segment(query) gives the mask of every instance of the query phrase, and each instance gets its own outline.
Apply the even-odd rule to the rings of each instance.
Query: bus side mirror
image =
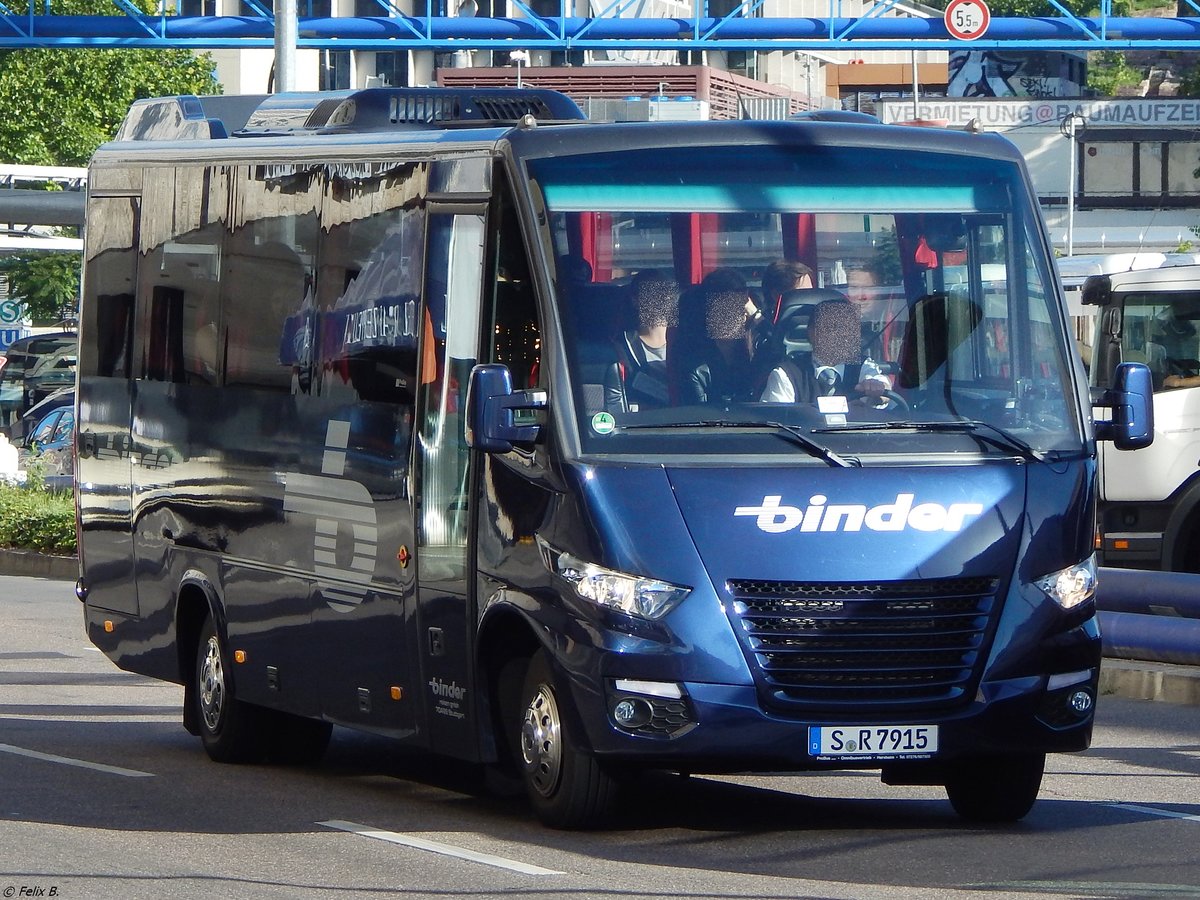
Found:
[[[1143,363],[1121,363],[1115,370],[1111,388],[1103,393],[1093,405],[1100,407],[1110,407],[1112,420],[1094,422],[1096,440],[1112,440],[1118,450],[1134,450],[1149,446],[1153,440],[1153,383],[1150,369]]]
[[[541,426],[535,422],[518,422],[516,411],[543,409],[549,404],[546,390],[537,389],[513,391],[511,372],[506,366],[499,364],[480,364],[472,367],[467,386],[465,434],[468,446],[488,452],[503,453],[511,451],[515,443],[530,443],[537,438]]]

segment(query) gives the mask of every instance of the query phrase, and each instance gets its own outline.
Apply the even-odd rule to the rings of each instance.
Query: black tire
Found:
[[[986,823],[1017,822],[1029,812],[1037,798],[1044,770],[1045,753],[1017,755],[973,758],[959,762],[947,779],[946,788],[949,799],[956,812],[967,821]]]
[[[527,795],[539,819],[548,826],[559,828],[583,828],[600,824],[609,818],[616,803],[619,782],[595,758],[581,747],[576,732],[575,716],[566,692],[559,690],[544,651],[538,651],[529,662],[517,705],[506,712],[510,741]]]
[[[205,621],[197,647],[194,675],[195,682],[194,698],[196,719],[204,748],[212,760],[224,763],[259,762],[265,754],[270,727],[271,710],[237,701],[227,650],[210,617]]]

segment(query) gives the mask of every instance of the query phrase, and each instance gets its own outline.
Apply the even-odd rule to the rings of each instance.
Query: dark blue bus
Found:
[[[1020,819],[1036,800],[1046,754],[1089,745],[1101,655],[1093,598],[1096,440],[1134,448],[1148,440],[1147,369],[1126,363],[1101,401],[1112,413],[1095,424],[1046,237],[1019,153],[998,136],[881,125],[867,120],[589,124],[566,97],[546,91],[378,89],[350,93],[142,100],[91,163],[77,396],[80,583],[90,639],[123,669],[185,685],[184,723],[218,762],[316,760],[336,724],[387,735],[416,748],[518,775],[540,819],[558,827],[601,821],[637,769],[695,772],[878,769],[887,783],[943,785],[960,815],[987,822]]]

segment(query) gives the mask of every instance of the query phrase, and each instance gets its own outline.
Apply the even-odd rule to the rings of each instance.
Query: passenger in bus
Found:
[[[707,344],[704,351],[695,363],[688,368],[684,382],[684,391],[691,402],[707,404],[722,403],[745,399],[749,393],[751,378],[751,334],[749,326],[751,315],[748,309],[749,296],[745,289],[724,289],[718,288],[705,291],[704,321]]]
[[[637,328],[620,333],[616,341],[617,357],[605,377],[605,408],[610,412],[634,412],[668,406],[671,398],[667,364],[668,330],[679,324],[679,288],[676,282],[657,270],[647,270],[635,275],[630,285],[637,316]]]
[[[840,395],[854,398],[861,397],[872,405],[880,403],[883,394],[891,389],[891,382],[872,359],[863,357],[861,350],[859,314],[855,306],[847,299],[829,299],[818,304],[812,314],[808,329],[811,352],[789,354],[770,372],[760,398],[764,402],[780,403],[813,402],[820,396]]]
[[[879,286],[879,278],[875,269],[868,265],[858,265],[847,269],[845,292],[858,311],[861,323],[861,336],[862,346],[877,357],[883,355],[883,333],[887,325],[888,304],[884,295]]]
[[[776,260],[764,270],[761,281],[766,322],[767,327],[778,322],[781,309],[781,304],[784,294],[792,290],[814,288],[813,270],[803,263],[793,260]]]

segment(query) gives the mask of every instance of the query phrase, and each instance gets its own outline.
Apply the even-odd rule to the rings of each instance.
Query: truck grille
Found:
[[[729,581],[731,617],[768,705],[779,709],[845,712],[879,705],[914,712],[966,703],[975,686],[998,606],[998,580],[991,577],[866,583],[825,583],[742,580]]]

